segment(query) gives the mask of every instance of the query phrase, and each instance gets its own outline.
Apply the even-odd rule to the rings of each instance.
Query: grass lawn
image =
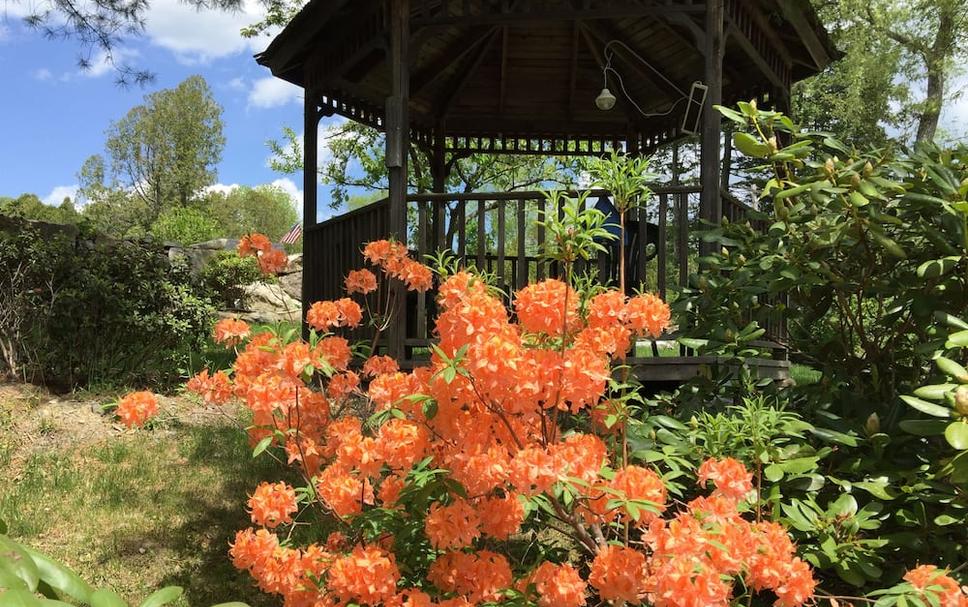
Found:
[[[280,472],[267,457],[253,461],[243,433],[221,412],[192,406],[184,399],[167,399],[161,407],[178,411],[151,430],[123,431],[108,418],[93,411],[91,401],[58,400],[34,389],[0,384],[0,517],[8,523],[10,536],[61,561],[96,586],[110,586],[135,605],[160,585],[181,585],[186,592],[175,606],[207,607],[214,603],[241,599],[254,607],[279,604],[254,588],[249,578],[232,567],[227,555],[228,544],[236,530],[250,525],[244,508],[247,495],[260,480],[279,478]]]

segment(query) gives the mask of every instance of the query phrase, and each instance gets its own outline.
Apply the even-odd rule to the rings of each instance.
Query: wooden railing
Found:
[[[417,259],[448,249],[463,266],[473,266],[493,276],[497,287],[509,294],[535,280],[560,276],[560,269],[544,257],[548,234],[541,224],[547,213],[562,213],[562,208],[550,209],[545,193],[537,191],[479,193],[413,194],[407,196],[407,244]],[[630,212],[627,218],[626,284],[632,289],[642,288],[657,293],[668,301],[686,286],[689,274],[698,270],[699,187],[695,185],[656,185],[647,204]],[[361,251],[366,242],[388,237],[389,231],[388,201],[382,200],[308,228],[305,235],[305,297],[308,302],[344,296],[343,283],[348,272],[365,266]],[[434,294],[407,294],[404,341],[410,359],[414,348],[427,347],[433,335]],[[576,268],[579,272],[594,271],[602,284],[618,284],[617,242],[610,255],[600,255]],[[732,197],[723,197],[723,214],[731,221],[740,221],[749,209]],[[584,191],[586,207],[594,207],[604,190]],[[381,289],[369,302],[371,306],[383,306],[388,294]],[[570,192],[573,201],[580,192]],[[365,337],[366,330],[353,337]]]

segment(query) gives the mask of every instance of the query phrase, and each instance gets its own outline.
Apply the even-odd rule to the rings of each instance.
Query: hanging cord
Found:
[[[620,88],[625,97],[635,108],[641,114],[645,117],[659,117],[671,114],[682,101],[687,100],[690,96],[681,89],[621,40],[612,40],[606,44],[603,52],[606,62],[603,71],[606,89],[608,82],[608,72],[612,73],[618,81]],[[611,66],[615,52],[609,48],[613,45],[620,45],[629,53],[636,58],[681,95],[666,112],[654,113],[646,113],[635,101],[626,89],[620,73]]]

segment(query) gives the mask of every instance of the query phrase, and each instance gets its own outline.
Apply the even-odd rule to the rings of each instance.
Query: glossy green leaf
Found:
[[[90,597],[90,603],[91,607],[129,607],[125,601],[114,591],[106,588],[102,588],[93,592]]]
[[[253,459],[257,457],[266,450],[273,440],[273,436],[269,435],[260,440],[253,450],[252,455]]]
[[[899,427],[906,432],[918,436],[937,436],[943,433],[949,422],[939,419],[921,419],[917,420],[903,420],[898,423]]]
[[[944,433],[946,439],[953,448],[960,450],[968,450],[968,424],[964,421],[960,421],[949,424]]]
[[[943,418],[950,418],[951,412],[948,408],[923,400],[913,396],[903,395],[900,398],[911,407],[931,416]]]
[[[42,607],[40,599],[36,597],[29,591],[22,589],[11,589],[4,592],[0,593],[0,604],[3,607]]]
[[[26,550],[36,565],[40,574],[41,580],[60,593],[83,603],[89,603],[89,597],[93,591],[92,587],[71,570],[46,556],[28,548]]]
[[[756,158],[764,158],[770,153],[770,149],[768,145],[761,142],[749,134],[744,132],[734,133],[733,140],[735,147],[745,155]]]
[[[940,356],[935,359],[936,366],[944,373],[961,383],[968,383],[968,371],[961,365],[955,361],[943,356]]]
[[[19,544],[8,537],[0,535],[0,561],[3,567],[24,581],[30,593],[36,591],[40,578],[39,570],[27,551]]]
[[[183,588],[176,586],[169,586],[160,589],[154,592],[141,603],[140,607],[161,607],[175,600],[181,596],[183,592]]]
[[[945,346],[948,349],[959,347],[968,347],[968,330],[963,330],[950,335],[949,336]]]
[[[957,388],[957,384],[945,383],[947,384],[939,384],[923,386],[913,392],[916,397],[928,400],[942,400],[946,394]]]
[[[931,260],[923,263],[918,267],[917,272],[918,276],[922,278],[934,278],[939,277],[949,272],[957,267],[961,259],[959,256],[948,256],[943,258]]]

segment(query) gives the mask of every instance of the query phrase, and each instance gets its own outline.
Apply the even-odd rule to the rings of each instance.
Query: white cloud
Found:
[[[302,98],[302,89],[297,86],[283,80],[270,76],[253,81],[248,97],[248,103],[250,107],[263,108],[271,108],[281,106],[298,101]]]
[[[198,10],[180,0],[154,0],[146,16],[146,36],[154,44],[172,51],[180,61],[190,64],[204,63],[214,59],[245,51],[251,53],[263,50],[272,38],[266,37],[247,39],[242,37],[239,30],[263,18],[264,10],[256,0],[245,0],[239,11]]]
[[[228,88],[235,90],[244,90],[246,87],[245,81],[242,77],[237,77],[230,80],[227,84]]]
[[[34,71],[33,76],[36,80],[43,81],[50,81],[53,77],[53,73],[49,69],[45,68],[40,68]]]
[[[294,181],[288,178],[280,178],[271,182],[269,185],[276,187],[283,191],[289,196],[294,207],[301,217],[302,215],[303,190],[298,187]]]
[[[52,206],[59,206],[63,201],[65,197],[69,197],[73,200],[76,199],[79,186],[76,184],[73,185],[61,186],[55,186],[48,195],[42,199],[45,204]]]

